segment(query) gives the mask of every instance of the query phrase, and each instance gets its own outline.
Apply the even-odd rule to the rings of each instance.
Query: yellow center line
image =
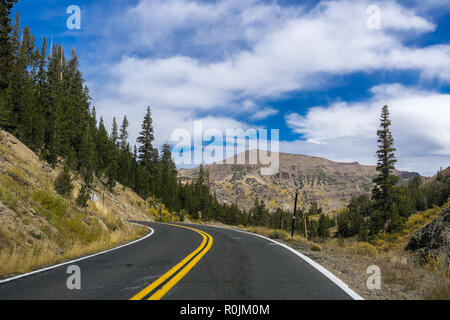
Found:
[[[200,230],[190,227],[171,224],[167,224],[169,225],[192,230],[198,233],[202,236],[203,240],[199,247],[190,254],[179,263],[158,279],[140,292],[131,298],[130,300],[141,300],[156,288],[163,283],[179,270],[183,269],[174,277],[159,290],[150,297],[149,300],[159,300],[189,272],[198,262],[206,253],[210,249],[212,245],[213,239],[210,235]],[[183,268],[183,266],[197,254],[199,255]],[[207,242],[209,238],[209,244],[204,248],[203,247]]]

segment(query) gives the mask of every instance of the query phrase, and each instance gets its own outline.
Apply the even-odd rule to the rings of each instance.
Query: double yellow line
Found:
[[[169,225],[187,229],[194,231],[200,234],[203,239],[199,247],[186,257],[180,262],[161,277],[134,296],[129,300],[141,300],[162,284],[169,279],[171,279],[147,299],[150,300],[159,300],[181,280],[202,258],[210,249],[213,243],[213,238],[205,232],[191,227],[169,224]]]

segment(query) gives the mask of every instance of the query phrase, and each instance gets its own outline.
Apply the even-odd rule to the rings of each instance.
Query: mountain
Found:
[[[343,163],[331,161],[324,158],[295,154],[279,153],[279,171],[276,175],[266,176],[260,174],[261,164],[249,165],[224,164],[227,160],[222,162],[204,166],[204,170],[208,172],[211,186],[220,202],[230,204],[234,202],[246,209],[250,208],[256,199],[263,200],[269,208],[273,209],[279,207],[290,210],[293,208],[296,186],[299,175],[299,162],[301,166],[301,173],[304,177],[304,187],[299,197],[299,204],[308,207],[315,202],[325,210],[329,211],[342,208],[352,197],[370,193],[373,185],[371,180],[377,175],[376,166],[362,165],[356,162],[350,163]],[[182,180],[186,182],[194,180],[198,174],[199,167],[191,169],[180,169],[179,173]],[[396,171],[395,173],[405,182],[419,173]],[[248,150],[245,155],[248,160]]]

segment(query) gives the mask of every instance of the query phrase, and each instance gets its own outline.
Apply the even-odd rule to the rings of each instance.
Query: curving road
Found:
[[[154,230],[153,234],[142,241],[99,255],[7,282],[0,282],[0,300],[15,299],[132,299],[219,300],[267,300],[355,299],[360,298],[336,278],[324,270],[320,271],[312,264],[290,250],[262,237],[234,230],[209,226],[142,223]],[[78,266],[81,272],[81,289],[68,290],[66,282],[69,276],[67,269],[70,264]]]

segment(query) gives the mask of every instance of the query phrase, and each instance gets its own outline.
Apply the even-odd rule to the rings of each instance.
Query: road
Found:
[[[153,234],[145,239],[125,247],[72,263],[80,268],[81,289],[68,290],[67,279],[72,275],[67,273],[67,269],[70,264],[0,284],[0,300],[19,299],[41,299],[48,300],[73,299],[140,300],[145,299],[156,300],[163,299],[186,300],[290,300],[331,299],[346,300],[359,297],[331,275],[319,271],[311,264],[289,250],[267,239],[255,235],[224,228],[193,225],[175,225],[155,223],[144,223],[154,230]]]

